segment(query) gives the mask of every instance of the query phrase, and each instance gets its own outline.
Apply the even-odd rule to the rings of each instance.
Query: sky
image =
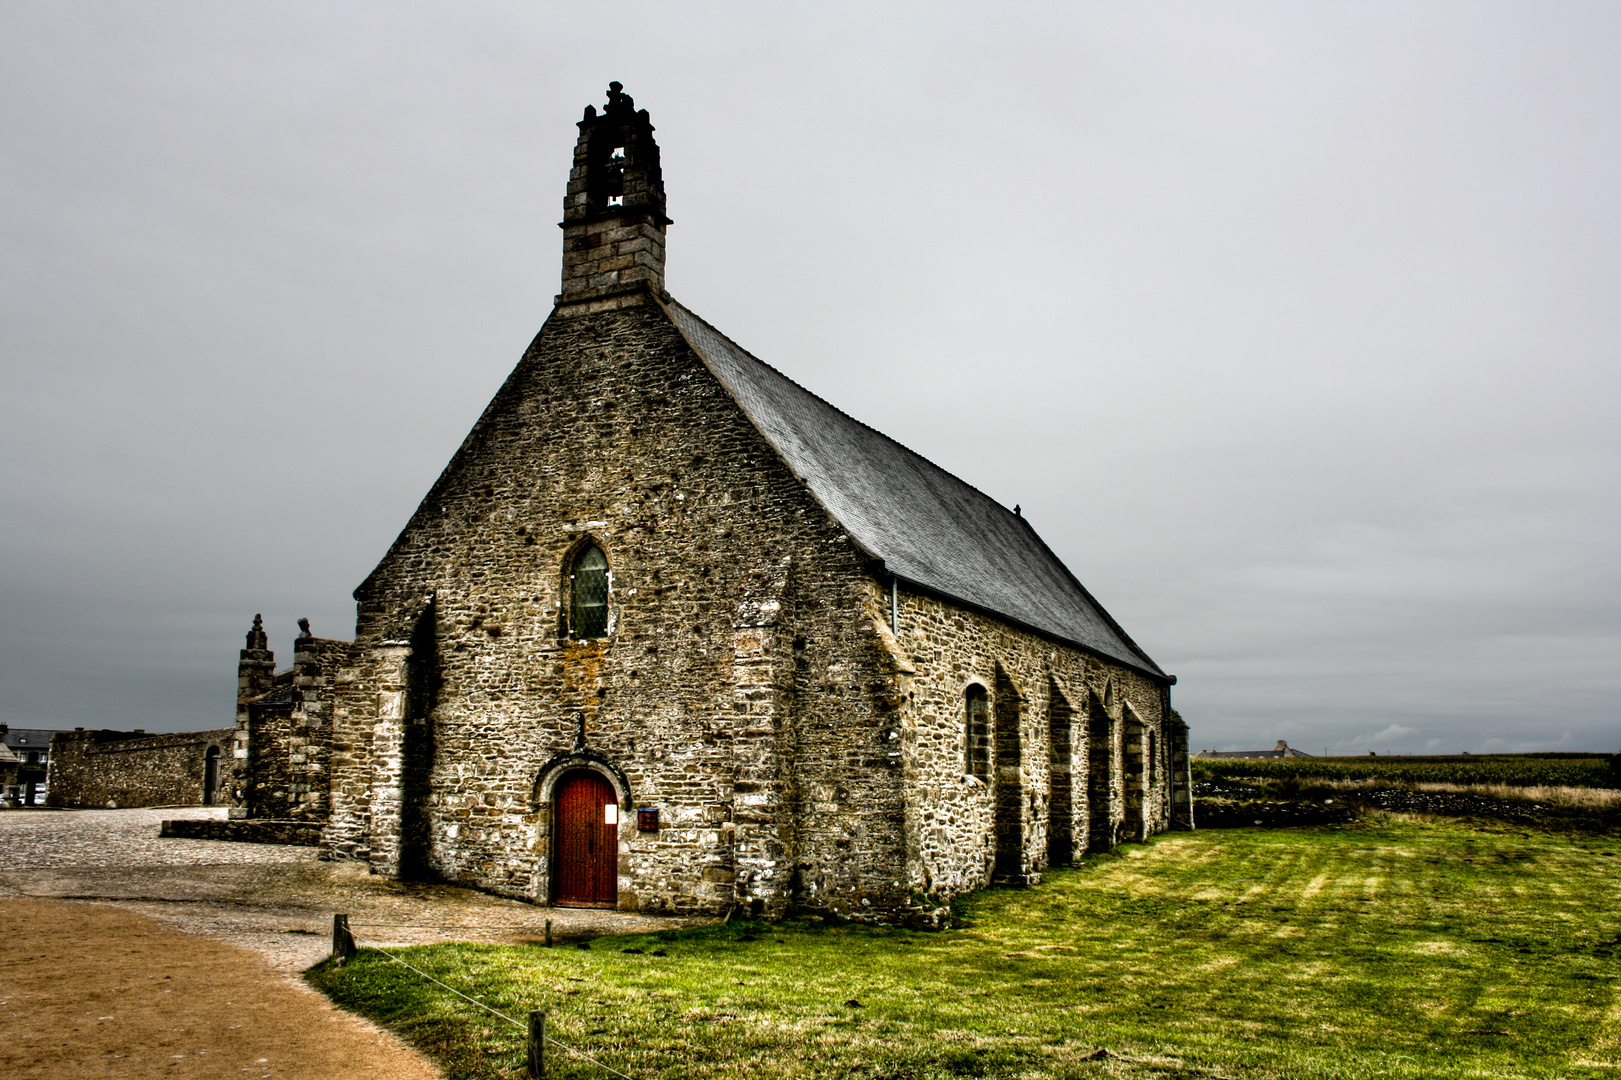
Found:
[[[795,380],[1022,513],[1142,647],[1179,680],[1172,694],[1198,748],[1295,747],[1349,754],[1621,750],[1621,6],[1610,2],[921,4],[111,3],[10,0],[0,7],[0,720],[13,726],[191,730],[233,723],[237,650],[258,611],[284,664],[301,616],[322,636],[353,636],[353,589],[374,566],[547,316],[559,283],[561,202],[580,112],[619,79],[657,126],[671,215],[667,285],[673,296]]]

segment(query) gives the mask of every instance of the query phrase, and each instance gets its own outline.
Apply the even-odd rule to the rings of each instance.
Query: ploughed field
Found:
[[[397,950],[400,959],[519,1020],[544,1007],[552,1036],[630,1077],[827,1077],[903,1078],[1116,1076],[1288,1078],[1621,1077],[1621,841],[1610,837],[1520,833],[1390,817],[1295,829],[1230,829],[1169,834],[1049,875],[1036,889],[984,891],[961,902],[953,930],[921,932],[825,922],[745,923],[594,940],[590,947],[443,945]],[[321,964],[308,977],[340,1004],[388,1026],[439,1061],[451,1077],[522,1077],[524,1033],[369,949],[342,968]],[[610,1076],[553,1046],[548,1076]]]
[[[1385,811],[1466,820],[1484,828],[1502,827],[1594,835],[1621,835],[1621,755],[1577,754],[1431,756],[1427,757],[1311,757],[1276,759],[1197,759],[1192,762],[1197,822],[1201,827],[1276,826],[1346,822],[1365,814]]]

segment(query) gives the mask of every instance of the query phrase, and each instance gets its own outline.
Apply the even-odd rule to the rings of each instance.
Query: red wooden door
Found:
[[[560,906],[614,908],[617,901],[617,828],[618,806],[614,790],[605,778],[594,772],[585,771],[570,774],[561,780],[556,790],[556,852],[554,861],[555,903]]]

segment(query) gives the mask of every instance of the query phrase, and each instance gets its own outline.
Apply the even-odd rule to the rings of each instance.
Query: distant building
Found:
[[[46,788],[46,772],[49,762],[51,738],[58,732],[54,729],[13,728],[0,723],[0,743],[16,759],[12,771],[12,778],[3,782],[8,786],[15,785],[20,789],[14,793],[23,806],[44,802]]]
[[[1194,759],[1253,759],[1310,757],[1315,756],[1287,746],[1285,740],[1278,740],[1275,747],[1269,750],[1217,751],[1202,750],[1194,755]]]
[[[56,729],[13,728],[0,723],[0,741],[26,765],[48,766],[51,739],[57,733]]]
[[[18,797],[17,780],[20,762],[16,754],[0,743],[0,805],[13,806]]]

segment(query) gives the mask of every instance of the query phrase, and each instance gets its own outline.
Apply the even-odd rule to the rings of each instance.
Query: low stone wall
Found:
[[[1202,829],[1264,827],[1291,827],[1350,823],[1358,818],[1358,807],[1342,799],[1328,804],[1308,801],[1200,799],[1198,811],[1198,827]]]
[[[51,741],[47,806],[62,808],[119,808],[174,805],[230,805],[229,769],[235,728],[210,731],[153,735],[105,730],[60,732]],[[209,791],[211,749],[216,751],[213,772],[213,791]]]
[[[168,838],[182,838],[299,846],[319,846],[322,826],[304,821],[263,819],[195,820],[182,819],[162,821],[160,836]]]

